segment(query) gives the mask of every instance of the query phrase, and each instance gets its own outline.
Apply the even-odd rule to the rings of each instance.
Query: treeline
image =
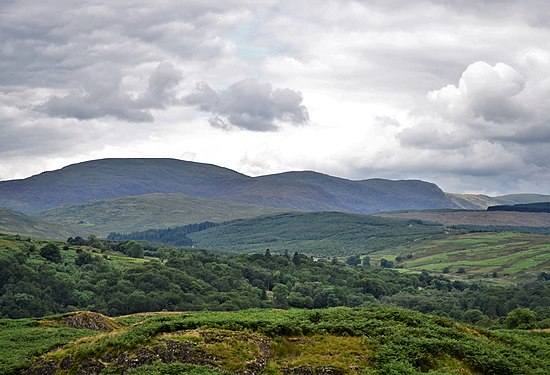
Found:
[[[162,229],[152,229],[141,231],[137,231],[126,234],[117,233],[113,232],[108,235],[107,239],[110,240],[122,241],[127,240],[134,240],[154,242],[165,243],[177,246],[193,246],[193,241],[186,235],[208,229],[217,225],[216,223],[207,221],[203,222],[181,226]]]
[[[489,211],[504,211],[527,212],[543,212],[550,213],[550,202],[541,202],[537,203],[520,204],[512,205],[502,205],[490,206],[486,209]]]
[[[469,224],[461,224],[459,225],[453,225],[449,227],[452,229],[461,230],[467,232],[509,232],[528,233],[537,234],[550,235],[550,226],[542,227],[516,226],[488,226]]]
[[[0,251],[0,316],[14,318],[36,316],[78,310],[90,310],[112,315],[117,315],[148,311],[238,310],[252,308],[321,308],[337,306],[369,306],[382,304],[400,306],[485,326],[504,324],[506,316],[517,308],[526,308],[532,316],[527,321],[529,326],[550,326],[550,282],[545,278],[521,287],[490,287],[485,285],[451,280],[424,272],[420,274],[406,274],[380,267],[352,266],[332,260],[316,260],[299,253],[291,255],[254,254],[233,256],[190,249],[155,249],[147,251],[159,258],[137,259],[126,258],[122,253],[94,251],[87,246],[79,247],[53,243],[49,244],[17,241],[18,250]],[[120,249],[133,248],[135,241],[117,243]],[[60,256],[49,257],[56,251],[51,248],[56,246]]]

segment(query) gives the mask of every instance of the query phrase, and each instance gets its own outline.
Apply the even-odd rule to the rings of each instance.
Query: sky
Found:
[[[216,164],[253,176],[293,170],[312,170],[349,179],[385,178],[396,179],[421,179],[433,182],[448,192],[496,195],[525,192],[550,194],[550,2],[543,0],[436,0],[309,1],[305,0],[226,1],[204,0],[116,1],[0,0],[0,180],[18,179],[78,162],[109,157],[165,157]]]

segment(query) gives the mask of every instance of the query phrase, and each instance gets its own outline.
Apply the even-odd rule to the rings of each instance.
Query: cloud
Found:
[[[522,116],[521,104],[516,97],[525,87],[525,80],[523,76],[508,64],[498,63],[492,66],[482,61],[478,61],[468,66],[462,75],[457,86],[449,85],[437,90],[432,91],[427,94],[427,100],[439,114],[453,121],[471,121],[477,119],[499,123],[505,123]]]
[[[529,76],[537,76],[528,71],[525,75],[506,63],[498,63],[492,65],[479,61],[469,65],[463,73],[457,85],[451,84],[427,93],[424,104],[418,109],[410,113],[413,125],[400,131],[396,137],[403,149],[400,154],[417,153],[410,160],[416,165],[415,169],[419,170],[424,169],[431,172],[450,173],[466,176],[495,176],[495,184],[514,185],[510,180],[527,181],[534,176],[543,181],[550,181],[549,163],[550,159],[550,125],[548,121],[545,96],[536,97],[532,91],[540,92],[539,81]],[[408,169],[413,171],[411,164]],[[404,162],[402,158],[397,159]]]
[[[534,79],[529,80],[514,68],[504,63],[497,63],[493,66],[481,61],[469,65],[463,73],[457,85],[451,84],[427,93],[425,103],[412,114],[415,125],[404,130],[398,136],[403,145],[417,147],[437,148],[450,149],[463,147],[479,140],[485,140],[498,143],[517,144],[547,141],[550,134],[546,112],[545,97],[536,98],[532,93],[534,87],[539,90],[533,83]]]
[[[510,192],[520,187],[548,193],[550,78],[550,3],[545,0],[430,0],[415,2],[402,0],[252,1],[167,0],[153,4],[143,0],[91,0],[83,2],[25,0],[0,2],[0,151],[2,164],[18,168],[0,168],[0,173],[17,170],[19,176],[40,171],[36,159],[73,161],[94,157],[147,155],[178,156],[185,152],[197,153],[196,159],[239,169],[246,168],[242,156],[255,145],[268,144],[261,168],[265,173],[290,169],[315,169],[354,178],[376,177],[419,178],[446,182],[448,190],[493,191]],[[316,127],[290,125],[306,124],[310,114]],[[249,153],[249,163],[263,153]],[[239,86],[247,76],[258,79]],[[223,133],[218,130],[251,129]]]
[[[181,73],[171,63],[165,62],[159,64],[150,77],[146,91],[139,98],[134,98],[120,89],[122,77],[115,67],[101,64],[87,69],[82,81],[82,88],[78,91],[74,91],[64,96],[53,96],[43,104],[35,107],[35,110],[45,113],[52,117],[73,118],[80,120],[87,120],[106,117],[111,117],[130,122],[152,122],[154,118],[149,110],[155,108],[162,108],[175,102],[174,94],[172,90],[181,79]]]
[[[175,102],[175,93],[172,91],[182,78],[181,72],[168,62],[164,62],[159,64],[149,79],[147,90],[137,102],[142,106],[146,108],[153,108],[162,109],[166,106]]]
[[[239,128],[254,131],[274,131],[279,129],[282,123],[287,123],[295,125],[302,125],[308,123],[309,117],[307,109],[302,103],[303,99],[301,93],[287,88],[274,88],[268,83],[262,83],[254,79],[248,78],[233,84],[225,90],[216,91],[204,82],[197,84],[194,92],[185,97],[185,102],[190,105],[194,105],[202,111],[213,113],[209,121],[211,126],[227,130],[234,128]]]

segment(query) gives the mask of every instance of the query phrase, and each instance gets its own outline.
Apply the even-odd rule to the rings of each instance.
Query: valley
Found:
[[[0,374],[126,374],[331,373],[335,374],[438,373],[546,373],[550,365],[543,355],[550,342],[550,279],[550,214],[543,212],[484,211],[483,204],[521,204],[548,196],[516,195],[497,197],[450,195],[428,182],[410,180],[396,181],[377,179],[353,181],[308,171],[253,177],[211,165],[164,159],[109,159],[78,164],[22,180],[0,182],[0,240]],[[465,210],[466,201],[477,205],[475,210]]]

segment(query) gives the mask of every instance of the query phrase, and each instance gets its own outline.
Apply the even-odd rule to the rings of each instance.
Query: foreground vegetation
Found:
[[[542,374],[550,372],[550,334],[542,332],[502,331],[490,331],[461,325],[446,319],[398,309],[377,307],[356,309],[340,308],[317,310],[252,310],[228,313],[212,312],[177,314],[139,314],[111,319],[95,314],[56,316],[35,320],[0,320],[11,329],[0,331],[0,373],[14,374],[30,366],[29,374],[74,374],[84,372],[88,374],[175,374],[187,371],[198,374],[241,373],[297,374],[310,373],[355,374],[415,374],[428,372],[432,374]],[[30,338],[27,345],[17,349],[9,344],[15,330],[22,336]],[[86,326],[107,322],[112,327],[92,333]],[[53,349],[53,342],[65,342],[61,348]],[[33,338],[32,332],[41,332],[41,340]],[[24,352],[27,359],[14,355],[15,351]],[[73,329],[66,326],[81,326]],[[80,336],[79,341],[71,341]]]

